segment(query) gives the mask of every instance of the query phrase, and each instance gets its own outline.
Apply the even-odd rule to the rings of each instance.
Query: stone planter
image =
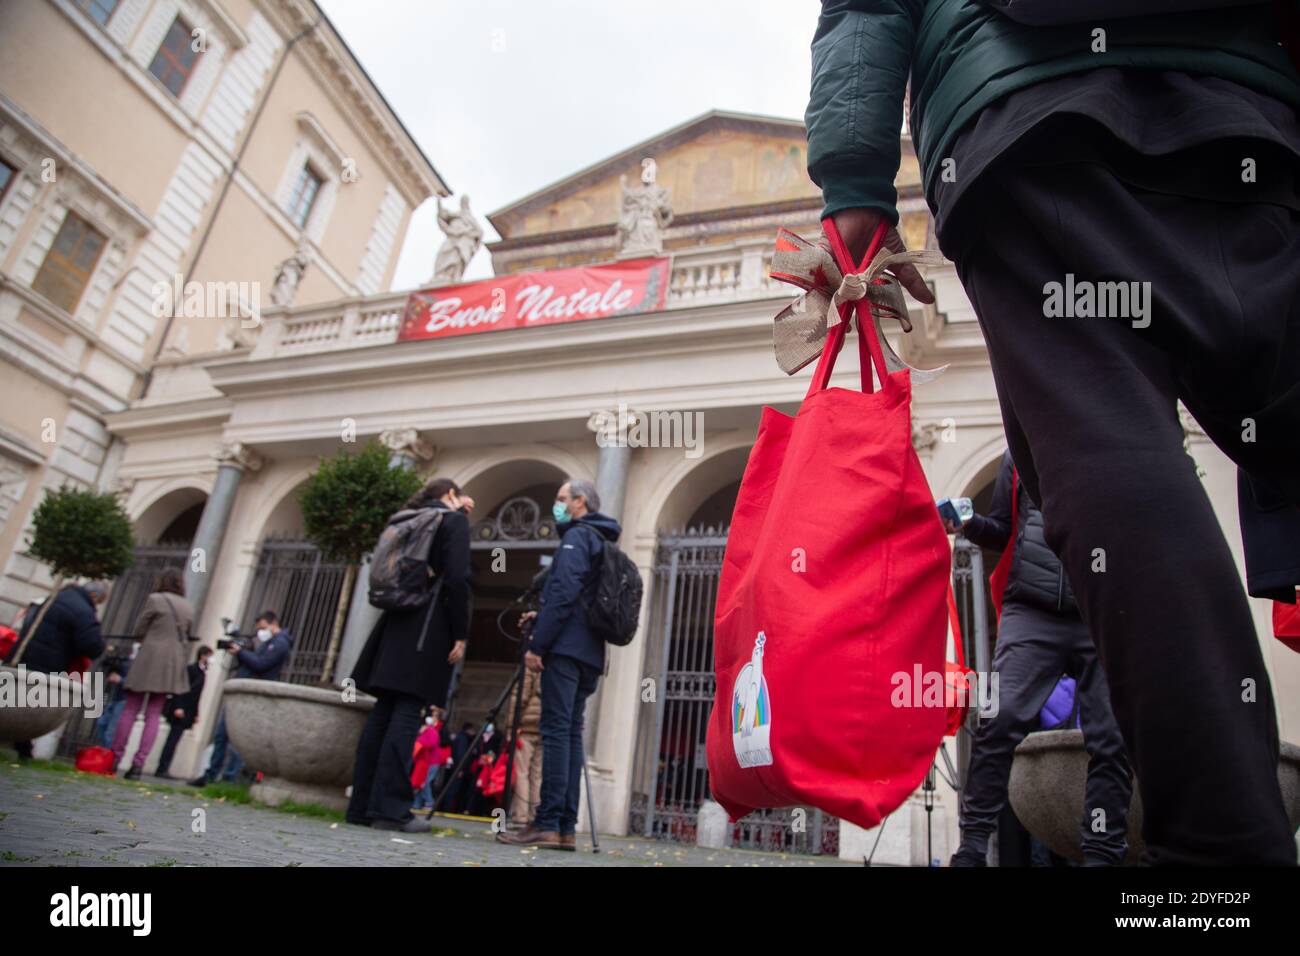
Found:
[[[250,793],[256,800],[273,806],[288,801],[319,804],[341,811],[346,808],[345,790],[351,782],[355,753],[366,719],[376,700],[360,693],[355,702],[345,702],[339,690],[251,679],[233,679],[226,682],[223,693],[227,728],[232,745],[239,751],[249,769],[263,772],[263,782],[254,785]]]
[[[24,701],[22,706],[0,706],[0,741],[14,742],[35,740],[60,728],[78,709],[79,689],[66,677],[7,666],[0,666],[0,678],[21,694]],[[40,692],[44,700],[58,699],[71,702],[70,706],[29,707],[25,703],[29,689],[35,684],[41,684]]]
[[[1016,749],[1010,778],[1009,799],[1015,814],[1028,831],[1059,855],[1076,860],[1082,860],[1079,827],[1083,812],[1084,788],[1088,762],[1081,730],[1039,732],[1031,734]],[[1293,829],[1300,825],[1300,747],[1283,741],[1280,747],[1278,774],[1284,803]],[[1135,786],[1128,816],[1128,864],[1136,864],[1145,847],[1141,835],[1142,806]]]

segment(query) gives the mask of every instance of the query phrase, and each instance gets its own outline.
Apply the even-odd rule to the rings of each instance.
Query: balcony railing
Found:
[[[408,292],[404,291],[362,297],[315,306],[263,312],[264,327],[252,354],[257,359],[387,344],[396,341]],[[766,239],[732,246],[674,253],[666,308],[672,309],[794,295],[794,288],[768,278],[773,243]]]

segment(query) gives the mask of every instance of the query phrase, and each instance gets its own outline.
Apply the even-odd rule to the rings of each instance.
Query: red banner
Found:
[[[412,293],[407,300],[398,341],[434,338],[579,321],[661,310],[666,305],[670,260],[666,258],[650,258],[586,267],[507,275],[478,281],[437,287]]]

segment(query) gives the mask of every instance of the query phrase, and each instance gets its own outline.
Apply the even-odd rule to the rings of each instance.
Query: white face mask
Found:
[[[257,638],[261,641],[265,641],[271,638],[272,634],[269,628],[259,628],[256,633]]]

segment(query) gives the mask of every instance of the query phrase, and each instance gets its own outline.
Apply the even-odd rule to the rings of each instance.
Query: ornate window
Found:
[[[69,313],[74,311],[88,283],[106,243],[106,237],[75,213],[68,212],[32,284],[32,288]]]
[[[106,26],[119,3],[119,0],[74,0],[76,6],[83,10],[89,17],[97,22],[102,26]]]
[[[291,192],[286,210],[293,221],[299,228],[305,228],[324,179],[313,170],[310,164],[306,163],[302,166]]]
[[[192,29],[180,17],[176,17],[148,69],[174,96],[178,97],[195,68],[200,55],[193,47],[191,40]]]

